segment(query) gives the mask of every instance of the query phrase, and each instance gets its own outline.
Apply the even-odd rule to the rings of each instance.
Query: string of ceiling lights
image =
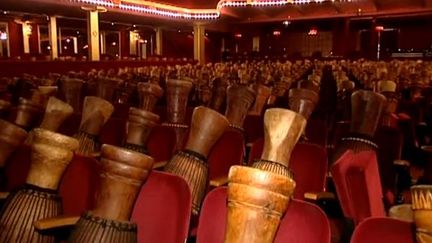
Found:
[[[249,6],[256,7],[271,7],[282,6],[292,4],[304,4],[330,2],[350,2],[353,0],[266,0],[262,1],[250,0],[221,0],[217,5],[216,9],[192,9],[179,7],[170,5],[147,1],[135,0],[68,0],[70,1],[111,8],[116,8],[123,10],[143,13],[151,15],[163,16],[163,17],[187,19],[200,20],[213,20],[219,18],[221,14],[221,9],[227,7],[245,7]]]

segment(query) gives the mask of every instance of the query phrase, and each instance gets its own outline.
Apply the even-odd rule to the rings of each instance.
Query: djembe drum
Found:
[[[213,82],[212,96],[209,106],[210,108],[215,110],[218,111],[220,110],[226,99],[226,93],[227,85],[223,78],[216,78]]]
[[[163,90],[158,84],[141,82],[137,85],[138,89],[139,99],[140,99],[139,106],[140,109],[148,111],[153,111],[155,106],[158,101],[163,95]]]
[[[170,79],[166,82],[167,113],[167,121],[161,125],[171,127],[175,130],[176,136],[176,149],[182,149],[184,141],[188,128],[186,124],[186,112],[189,95],[193,85],[193,83],[189,81]]]
[[[137,225],[129,221],[135,202],[137,196],[153,165],[153,158],[143,154],[113,146],[104,144],[101,151],[101,169],[99,190],[96,194],[95,208],[83,214],[77,223],[69,239],[69,242],[78,243],[100,242],[111,243],[130,243],[137,242]]]
[[[361,151],[370,150],[376,151],[379,147],[372,141],[377,127],[386,98],[382,95],[371,91],[359,90],[353,93],[351,97],[351,114],[350,135],[341,139],[335,150],[332,160],[332,164],[336,161],[349,149],[356,153]]]
[[[72,78],[62,78],[60,84],[60,88],[59,90],[63,100],[67,103],[72,106],[75,112],[77,112],[81,111],[81,98],[82,88],[84,84],[84,81],[80,79]]]
[[[311,90],[305,89],[300,89],[294,88],[296,89],[291,89],[289,92],[289,103],[290,109],[296,112],[301,115],[307,120],[308,120],[318,102],[319,98],[318,93],[315,92]]]
[[[191,188],[192,196],[192,212],[194,215],[198,215],[202,199],[205,195],[208,177],[208,170],[207,157],[211,149],[227,128],[229,124],[226,118],[219,113],[211,109],[200,106],[195,108],[192,116],[191,127],[185,149],[174,155],[165,167],[165,171],[178,175],[184,178]]]
[[[291,154],[294,148],[305,128],[306,124],[306,119],[301,115],[288,109],[274,108],[267,109],[264,115],[264,140],[263,151],[260,159],[259,159],[253,163],[252,167],[283,175],[291,178],[292,176],[288,167]]]
[[[227,92],[227,106],[226,110],[225,115],[229,122],[231,127],[238,129],[244,133],[243,125],[248,111],[253,103],[255,99],[255,91],[245,85],[239,85],[235,84],[228,87]]]
[[[307,121],[314,110],[316,105],[317,105],[319,98],[318,94],[314,91],[307,89],[301,89],[295,88],[290,90],[288,94],[289,99],[289,106],[291,110],[296,112],[304,117]],[[305,130],[304,129],[302,136],[302,140],[308,140],[305,134]]]
[[[210,104],[212,96],[212,93],[209,86],[207,85],[201,85],[198,89],[197,91],[198,95],[198,99],[199,105],[208,107]]]
[[[34,221],[41,219],[58,216],[62,214],[62,206],[61,199],[57,192],[60,180],[67,166],[73,157],[73,151],[78,148],[78,140],[46,130],[38,128],[34,130],[34,136],[31,155],[31,166],[27,177],[25,186],[21,189],[9,196],[3,209],[0,219],[0,242],[12,242],[16,243],[21,242],[25,243],[30,242],[54,242],[54,237],[37,232],[32,225]]]
[[[39,104],[31,100],[26,99],[24,98],[20,98],[15,119],[14,122],[17,125],[27,130],[31,129],[39,120],[43,111],[43,107]]]
[[[396,128],[397,124],[397,119],[396,121],[395,113],[398,107],[399,97],[399,96],[396,92],[396,88],[397,86],[395,82],[391,81],[381,81],[379,82],[378,83],[378,91],[383,95],[386,97],[386,102],[385,102],[382,114],[381,121],[381,125],[383,126],[394,127]]]
[[[295,188],[295,183],[292,178],[270,172],[248,167],[240,166],[234,166],[230,168],[227,195],[228,206],[227,221],[224,243],[271,243],[273,242],[282,217],[286,211]]]
[[[123,81],[120,79],[115,78],[99,77],[97,81],[97,85],[96,96],[110,102],[110,103],[114,103],[116,96],[116,92],[117,90],[120,86]]]
[[[72,115],[74,109],[70,105],[54,97],[50,97],[47,104],[44,116],[42,122],[39,127],[51,131],[56,132],[61,125],[68,117]],[[33,134],[32,130],[27,138],[26,144],[31,144],[33,138]]]
[[[432,185],[419,185],[411,187],[412,201],[412,206],[414,218],[414,221],[416,229],[416,239],[417,243],[432,243]]]
[[[105,100],[100,98],[91,96],[86,96],[84,102],[81,123],[78,132],[73,136],[79,140],[79,147],[76,153],[85,156],[95,156],[99,151],[99,146],[97,138],[102,128],[105,124],[113,112],[114,108],[112,104]]]
[[[159,116],[151,112],[132,107],[129,109],[129,113],[128,120],[126,126],[126,139],[123,147],[138,152],[142,153],[147,154],[146,144],[153,127],[157,124],[159,120]]]
[[[259,85],[254,85],[253,89],[255,90],[256,94],[256,98],[254,103],[251,108],[249,112],[250,115],[260,116],[266,103],[267,103],[267,100],[271,94],[271,88],[261,84],[257,84]]]

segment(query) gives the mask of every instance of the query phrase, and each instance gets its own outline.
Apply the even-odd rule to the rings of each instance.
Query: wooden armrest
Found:
[[[0,200],[4,200],[8,197],[10,193],[8,192],[0,192]]]
[[[250,142],[246,144],[246,147],[250,148],[254,145],[252,144],[254,143]]]
[[[410,162],[406,160],[401,160],[397,159],[399,160],[395,160],[394,159],[393,164],[399,166],[404,166],[408,167],[410,166]]]
[[[334,193],[328,192],[307,192],[304,194],[304,198],[307,199],[315,201],[322,200],[332,200],[336,199],[336,197]]]
[[[78,216],[66,216],[62,215],[57,217],[43,219],[33,222],[34,227],[38,230],[48,230],[63,227],[70,226],[74,226],[78,221],[80,217]]]
[[[169,161],[161,161],[154,163],[153,168],[154,169],[161,169],[165,167],[168,162]]]
[[[217,187],[225,185],[228,183],[228,177],[226,176],[222,176],[224,177],[221,177],[210,180],[209,184],[213,187]]]

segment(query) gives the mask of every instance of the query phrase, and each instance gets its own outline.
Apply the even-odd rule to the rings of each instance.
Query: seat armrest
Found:
[[[399,160],[394,160],[393,163],[393,165],[398,166],[403,166],[408,167],[410,166],[410,162],[407,160],[397,159]]]
[[[336,200],[336,197],[334,193],[330,192],[307,192],[304,194],[304,198],[310,200],[314,201],[327,200]]]
[[[43,219],[33,222],[34,227],[38,230],[50,230],[63,227],[70,227],[75,225],[78,221],[80,217],[78,216],[66,216],[62,215],[57,217]]]
[[[209,185],[213,187],[218,187],[226,185],[228,182],[228,178],[227,176],[223,176],[221,177],[215,178],[211,180],[210,179]]]
[[[8,192],[0,192],[0,200],[4,200],[8,197],[10,193]]]
[[[166,165],[168,162],[169,161],[158,161],[160,162],[155,162],[153,166],[153,169],[163,169]]]

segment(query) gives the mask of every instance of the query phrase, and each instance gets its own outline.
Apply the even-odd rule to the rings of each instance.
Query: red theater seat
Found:
[[[173,155],[175,149],[176,141],[176,133],[172,128],[165,126],[158,125],[154,127],[150,135],[147,143],[147,147],[150,155],[154,158],[155,162],[168,161]]]
[[[73,159],[68,166],[64,174],[59,188],[59,192],[62,198],[63,204],[63,214],[71,216],[80,216],[83,212],[92,208],[94,201],[93,201],[99,180],[99,162],[93,158],[75,155]]]
[[[245,144],[243,134],[239,131],[232,129],[228,129],[222,136],[215,145],[211,151],[208,158],[209,170],[209,180],[222,177],[227,177],[229,170],[232,165],[240,165],[243,163],[244,155]]]
[[[371,151],[365,151],[355,154],[354,154],[349,150],[335,163],[331,170],[337,193],[341,203],[342,208],[346,217],[354,220],[355,224],[357,224],[369,217],[379,217],[386,216],[383,201],[383,196],[382,192],[378,166],[375,152]]]
[[[185,180],[180,177],[167,173],[156,171],[152,171],[148,179],[142,187],[137,199],[132,215],[131,221],[137,223],[138,227],[138,243],[154,242],[163,243],[184,243],[187,238],[192,204],[191,193],[188,185]]]
[[[384,218],[379,217],[375,218],[370,218],[365,220],[357,226],[351,239],[351,243],[415,243],[414,227],[413,224],[395,219],[389,218]]]
[[[11,156],[7,162],[5,168],[5,173],[7,182],[6,185],[6,191],[13,191],[19,188],[25,184],[28,173],[30,169],[31,161],[31,147],[27,145],[20,145]]]
[[[298,143],[294,148],[290,160],[289,167],[293,173],[296,184],[296,188],[294,194],[294,198],[299,199],[304,199],[304,192],[320,192],[324,191],[327,171],[328,161],[327,153],[325,149],[319,145],[307,143]],[[264,139],[259,139],[253,144],[249,155],[249,165],[252,165],[254,160],[260,158],[263,148]]]
[[[330,242],[330,227],[327,218],[320,208],[310,203],[293,199],[290,203],[288,209],[281,222],[274,242],[277,243],[328,243]],[[208,194],[205,199],[202,208],[200,216],[197,234],[197,243],[217,243],[224,242],[224,236],[226,224],[227,206],[227,187],[221,187],[215,189]]]

